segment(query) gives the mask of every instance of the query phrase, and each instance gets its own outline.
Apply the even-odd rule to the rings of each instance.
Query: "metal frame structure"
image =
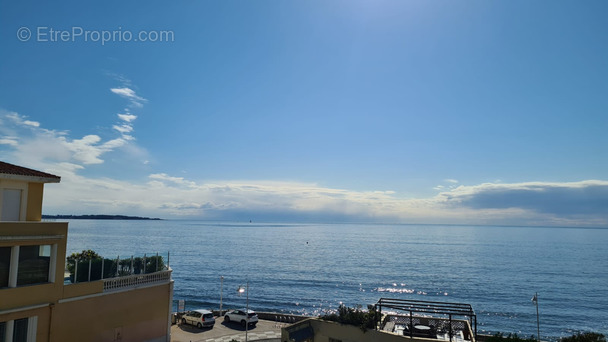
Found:
[[[385,298],[380,298],[378,302],[375,305],[376,310],[379,314],[379,317],[382,317],[382,307],[386,308],[409,312],[409,318],[411,323],[415,313],[443,315],[447,315],[450,328],[450,342],[452,339],[452,332],[451,334],[452,320],[452,316],[466,317],[474,331],[475,340],[477,340],[477,322],[476,315],[470,304],[454,303],[439,302],[412,300],[395,299]],[[410,337],[412,337],[412,329],[410,329]]]

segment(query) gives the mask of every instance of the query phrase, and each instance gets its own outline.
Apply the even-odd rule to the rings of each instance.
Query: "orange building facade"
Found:
[[[173,294],[173,282],[170,268],[147,274],[141,274],[70,284],[64,283],[68,222],[41,222],[44,184],[59,183],[61,177],[6,163],[0,161],[0,342],[67,341],[170,341],[170,319]]]

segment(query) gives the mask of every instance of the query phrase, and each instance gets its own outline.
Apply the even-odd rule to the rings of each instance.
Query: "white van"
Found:
[[[181,322],[183,324],[189,324],[195,326],[199,328],[208,327],[213,327],[215,323],[215,319],[212,312],[208,310],[201,309],[199,310],[195,310],[186,312],[182,317]]]

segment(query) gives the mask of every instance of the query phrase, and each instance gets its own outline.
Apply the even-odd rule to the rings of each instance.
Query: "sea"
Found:
[[[174,282],[174,310],[178,309],[178,301],[183,299],[186,309],[206,308],[210,309],[248,307],[259,312],[276,312],[316,316],[334,312],[341,304],[365,309],[382,298],[390,298],[471,304],[477,316],[479,334],[514,333],[524,337],[536,336],[538,326],[542,340],[554,340],[580,332],[592,331],[608,335],[608,229],[489,226],[373,224],[353,223],[335,224],[183,221],[179,220],[140,221],[122,220],[69,220],[67,254],[90,249],[107,258],[161,254],[170,265]],[[532,299],[538,293],[538,310]],[[239,286],[249,290],[238,292]]]

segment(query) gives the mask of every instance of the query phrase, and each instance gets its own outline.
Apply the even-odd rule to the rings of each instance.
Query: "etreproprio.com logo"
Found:
[[[68,29],[56,29],[52,27],[44,26],[37,26],[33,32],[30,28],[24,26],[17,29],[17,38],[23,42],[31,41],[42,42],[92,42],[102,44],[120,42],[173,42],[175,38],[174,32],[170,30],[142,30],[135,33],[129,30],[123,30],[121,26],[114,30],[88,30],[78,26],[75,26]]]

